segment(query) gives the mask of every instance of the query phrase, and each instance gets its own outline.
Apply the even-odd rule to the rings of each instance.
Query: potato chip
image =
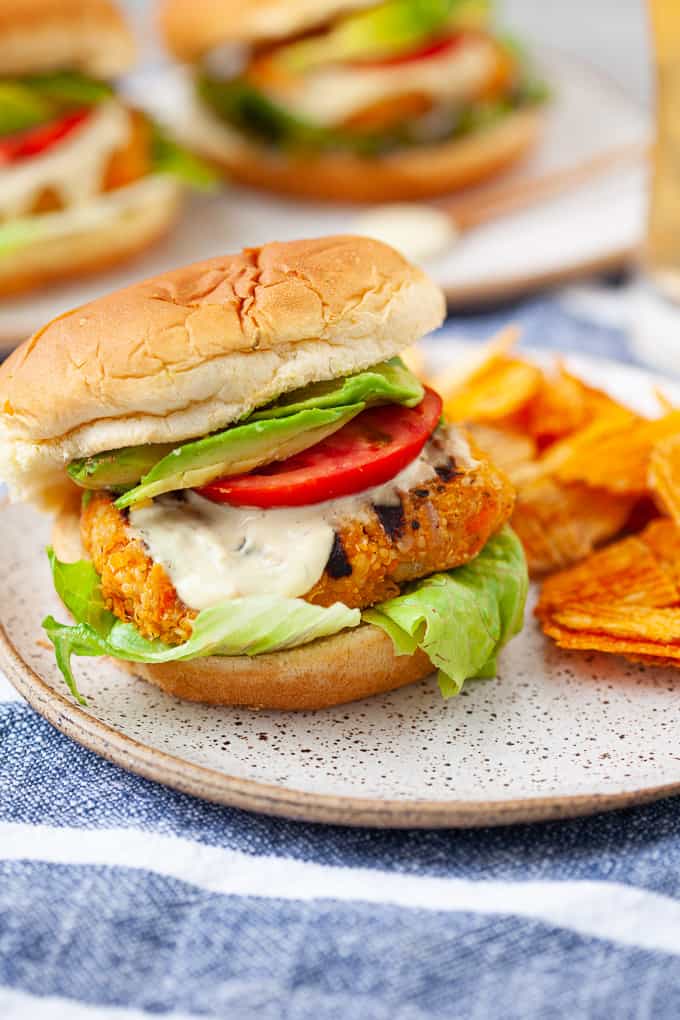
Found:
[[[680,649],[680,608],[650,608],[643,606],[617,603],[613,604],[593,603],[583,601],[578,606],[572,605],[553,613],[552,620],[557,625],[572,631],[593,633],[640,642],[644,641],[662,645],[677,644]]]
[[[680,528],[671,520],[667,518],[658,518],[650,523],[639,536],[674,580],[680,590]]]
[[[558,450],[562,443],[558,444],[549,451],[551,473],[563,481],[577,481],[619,493],[642,494],[647,491],[650,462],[653,449],[662,439],[680,433],[680,411],[675,411],[661,418],[651,421],[634,416],[622,421],[618,413],[595,421],[592,425],[564,441],[569,451],[566,457],[564,449]]]
[[[445,397],[444,408],[446,416],[452,421],[483,422],[495,422],[512,417],[522,411],[537,393],[542,383],[542,373],[538,367],[522,360],[510,358],[496,362],[490,369],[479,375],[469,384]]]
[[[670,413],[678,407],[659,387],[654,387],[654,393],[659,404],[664,414]]]
[[[664,439],[655,446],[650,456],[648,481],[660,508],[670,516],[680,527],[680,432]]]
[[[653,549],[637,536],[631,536],[595,553],[582,562],[549,578],[543,586],[536,612],[542,618],[555,614],[564,607],[579,606],[583,603],[616,603],[624,606],[630,604],[648,607],[665,607],[680,601],[680,591],[673,573],[656,557]]]
[[[671,630],[678,635],[675,640],[668,642],[619,637],[593,631],[580,631],[571,629],[552,621],[546,622],[543,627],[545,633],[554,639],[559,647],[567,649],[598,651],[622,655],[634,661],[644,661],[651,665],[665,665],[680,668],[680,609],[648,611],[650,613],[666,614],[661,629]],[[633,615],[640,611],[629,607],[629,613]]]
[[[514,326],[508,326],[484,344],[475,348],[456,360],[454,364],[433,378],[431,386],[445,398],[466,387],[479,377],[492,369],[496,364],[504,359],[516,343],[520,335],[520,330]]]
[[[634,501],[629,497],[617,497],[600,490],[592,490],[580,485],[562,485],[551,479],[539,479],[519,487],[512,524],[524,546],[531,575],[535,576],[566,567],[589,555],[594,547],[619,532],[626,522]]]
[[[507,474],[511,481],[518,469],[535,459],[537,452],[536,444],[531,437],[523,435],[519,431],[480,423],[469,425],[468,431],[475,444],[492,459],[493,463]]]
[[[555,373],[545,375],[543,383],[538,393],[527,409],[526,418],[526,428],[542,448],[563,437],[571,434],[586,426],[596,419],[615,411],[628,411],[603,391],[588,386],[580,379],[565,369],[559,362]]]

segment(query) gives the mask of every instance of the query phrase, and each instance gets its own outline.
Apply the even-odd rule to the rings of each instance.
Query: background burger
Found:
[[[0,369],[0,472],[15,496],[60,510],[50,557],[56,590],[76,621],[71,627],[49,618],[44,623],[65,677],[76,695],[71,655],[111,655],[133,672],[182,697],[214,703],[293,708],[323,707],[398,687],[439,669],[442,692],[453,695],[468,676],[494,676],[497,651],[521,627],[527,581],[521,545],[506,524],[514,503],[510,484],[456,427],[442,422],[440,396],[421,385],[398,358],[399,352],[442,322],[445,304],[438,288],[394,250],[370,239],[340,237],[265,246],[190,266],[122,290],[57,319],[18,349]]]
[[[191,130],[198,142],[237,179],[252,185],[303,196],[354,201],[386,201],[432,195],[478,182],[520,158],[534,142],[540,126],[539,105],[546,91],[531,78],[517,47],[495,36],[489,25],[489,0],[322,0],[214,2],[210,0],[163,0],[160,19],[169,46],[183,61],[198,62],[196,84],[201,113],[192,118]]]
[[[0,296],[21,291],[50,280],[107,267],[146,247],[168,229],[178,212],[182,181],[204,186],[212,176],[204,165],[172,142],[156,125],[119,99],[108,79],[127,69],[134,56],[134,43],[118,11],[106,0],[13,0],[0,6]]]

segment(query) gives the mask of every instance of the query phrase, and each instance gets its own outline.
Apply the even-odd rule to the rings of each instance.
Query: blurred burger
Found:
[[[162,0],[161,23],[169,46],[180,59],[198,63],[197,92],[201,113],[192,116],[192,129],[198,142],[237,179],[252,185],[301,196],[354,201],[385,201],[423,197],[456,189],[480,181],[519,159],[535,141],[541,122],[539,107],[546,90],[532,79],[516,46],[495,36],[489,26],[489,0],[292,0],[246,0],[218,3],[207,0]]]
[[[441,322],[445,307],[440,289],[392,249],[370,239],[341,237],[277,244],[189,266],[104,297],[54,321],[16,351],[0,369],[0,476],[8,481],[13,496],[60,508],[50,555],[55,588],[76,621],[71,627],[49,617],[44,624],[65,677],[76,695],[71,655],[106,655],[177,696],[212,703],[286,708],[319,708],[402,686],[439,669],[443,693],[455,694],[467,677],[494,675],[497,651],[521,627],[527,579],[521,544],[507,526],[515,497],[506,478],[470,444],[463,430],[442,421],[442,400],[410,373],[397,355]]]
[[[107,80],[125,70],[134,58],[134,42],[121,16],[108,0],[14,0],[0,5],[0,296],[19,292],[51,280],[109,266],[148,246],[171,225],[179,208],[182,179],[201,185],[211,176],[202,163],[178,147],[144,115],[127,107]]]

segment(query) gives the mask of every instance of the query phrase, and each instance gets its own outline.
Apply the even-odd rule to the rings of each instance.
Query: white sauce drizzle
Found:
[[[85,123],[43,154],[24,159],[0,171],[0,219],[18,217],[30,213],[41,193],[46,190],[53,190],[65,208],[81,206],[88,202],[101,191],[104,175],[111,156],[128,142],[131,130],[131,120],[128,111],[116,101],[103,103],[94,111]]]
[[[468,41],[460,48],[417,61],[380,68],[342,67],[331,67],[312,72],[297,79],[288,87],[271,88],[270,95],[284,105],[288,111],[326,126],[334,125],[382,100],[411,93],[422,93],[436,100],[463,101],[470,98],[484,84],[492,70],[496,60],[494,47],[488,40]]]
[[[369,512],[372,505],[399,505],[399,494],[432,480],[436,475],[433,465],[441,463],[447,455],[454,456],[458,464],[468,467],[473,463],[467,441],[452,427],[442,443],[438,438],[428,443],[422,454],[389,482],[352,496],[304,507],[271,509],[239,508],[214,503],[188,491],[182,501],[168,495],[131,510],[129,519],[131,535],[143,540],[152,558],[164,566],[183,602],[192,609],[201,610],[227,599],[264,593],[293,598],[306,593],[321,577],[332,550],[336,525],[343,520],[360,518]]]

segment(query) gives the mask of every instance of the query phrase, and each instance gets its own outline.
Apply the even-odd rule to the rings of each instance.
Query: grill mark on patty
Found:
[[[326,573],[335,580],[352,575],[352,567],[348,558],[339,534],[335,531],[332,549],[325,568]]]
[[[398,505],[378,505],[374,504],[373,508],[383,529],[389,538],[394,541],[399,538],[403,532],[404,526],[404,514],[403,505],[400,498]]]
[[[449,482],[457,473],[455,460],[450,455],[444,463],[435,466],[434,470],[440,479],[445,482]]]

